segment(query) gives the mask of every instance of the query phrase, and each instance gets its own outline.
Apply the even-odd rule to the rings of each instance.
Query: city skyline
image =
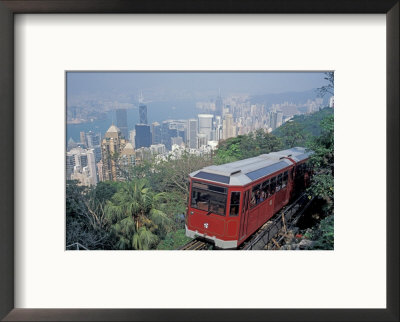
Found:
[[[333,108],[334,100],[333,95],[323,98],[319,98],[315,89],[292,94],[267,94],[251,95],[244,90],[257,83],[263,77],[269,80],[273,79],[278,83],[283,80],[289,81],[285,88],[292,89],[290,82],[299,77],[303,77],[302,86],[309,85],[318,75],[320,88],[326,84],[326,75],[322,73],[151,73],[135,73],[136,81],[145,79],[155,81],[157,76],[163,78],[154,83],[159,85],[175,77],[192,81],[197,75],[203,81],[211,76],[220,80],[228,75],[232,78],[229,83],[239,85],[245,79],[252,79],[253,83],[245,86],[240,93],[225,91],[220,90],[226,83],[217,88],[211,87],[215,82],[202,86],[200,91],[195,83],[183,85],[176,81],[159,90],[161,94],[172,86],[176,88],[163,98],[171,96],[182,104],[167,100],[158,105],[151,98],[157,97],[155,87],[153,94],[142,89],[130,94],[127,102],[122,98],[112,101],[103,100],[99,97],[91,100],[82,99],[82,105],[72,106],[67,103],[67,179],[75,179],[80,181],[82,185],[95,185],[100,181],[125,181],[124,176],[127,172],[123,167],[133,167],[151,159],[164,160],[171,158],[178,158],[184,153],[199,155],[211,154],[217,148],[220,141],[246,134],[259,130],[269,133],[291,120],[295,115],[314,113],[327,106]],[[174,94],[178,89],[196,87],[197,93],[210,89],[211,96],[194,95],[191,100]],[[102,76],[109,79],[124,79],[133,73],[97,73],[96,76]],[[68,84],[73,83],[74,76],[89,77],[94,74],[68,73]],[[79,129],[79,140],[76,132],[73,136],[72,129]],[[149,83],[139,82],[141,86]],[[109,87],[110,92],[116,91]]]

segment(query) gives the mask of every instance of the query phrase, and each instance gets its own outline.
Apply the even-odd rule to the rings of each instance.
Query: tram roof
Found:
[[[293,163],[288,157],[297,163],[309,157],[312,153],[311,151],[307,152],[305,148],[298,147],[267,154],[263,154],[259,156],[233,162],[217,166],[215,165],[209,166],[189,174],[193,178],[197,178],[230,185],[245,185],[266,176],[283,169],[293,164]]]

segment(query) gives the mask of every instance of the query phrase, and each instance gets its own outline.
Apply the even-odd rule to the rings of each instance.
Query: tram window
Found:
[[[277,192],[281,189],[282,185],[282,174],[279,174],[277,178],[276,192]]]
[[[288,172],[287,171],[285,172],[284,173],[283,175],[282,188],[286,187],[288,180]]]
[[[271,195],[275,193],[276,185],[276,177],[275,177],[271,179],[270,184],[270,191]]]
[[[254,187],[253,187],[252,191],[251,198],[250,202],[251,208],[255,207],[256,205],[260,203],[261,191],[261,186],[260,184]]]
[[[193,184],[192,187],[191,203],[191,207],[201,210],[214,213],[225,217],[225,212],[226,206],[227,196],[226,192],[222,193],[216,192],[218,190],[222,191],[226,191],[226,188],[209,185],[204,185],[201,187],[205,189],[199,189],[200,185]]]
[[[230,216],[238,216],[239,212],[240,198],[240,192],[233,192],[231,193],[230,208],[230,213],[229,211]]]
[[[266,199],[270,196],[269,187],[269,180],[267,180],[262,183],[262,196],[264,200]]]

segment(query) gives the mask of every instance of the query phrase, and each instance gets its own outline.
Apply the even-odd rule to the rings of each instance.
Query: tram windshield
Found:
[[[195,181],[194,180],[192,184],[191,199],[191,207],[220,215],[225,216],[226,205],[227,199],[227,188]]]

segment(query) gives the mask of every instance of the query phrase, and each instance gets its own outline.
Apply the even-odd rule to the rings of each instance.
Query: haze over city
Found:
[[[67,81],[67,98],[68,104],[78,97],[82,98],[86,95],[92,97],[97,96],[101,98],[131,98],[136,97],[140,91],[151,96],[147,99],[156,100],[175,99],[181,97],[202,98],[212,98],[219,88],[224,95],[237,94],[246,94],[250,95],[305,91],[322,86],[324,82],[324,74],[320,72],[197,72],[68,72]]]
[[[118,181],[121,175],[112,158],[115,154],[124,159],[124,164],[132,166],[154,158],[163,159],[180,156],[184,151],[198,155],[208,154],[217,148],[219,141],[261,130],[270,133],[292,119],[296,115],[314,113],[327,106],[334,107],[333,95],[318,97],[317,89],[327,84],[326,74],[318,72],[68,72],[66,80],[67,102],[67,178],[80,180],[84,185],[94,185],[100,181],[109,180]]]

